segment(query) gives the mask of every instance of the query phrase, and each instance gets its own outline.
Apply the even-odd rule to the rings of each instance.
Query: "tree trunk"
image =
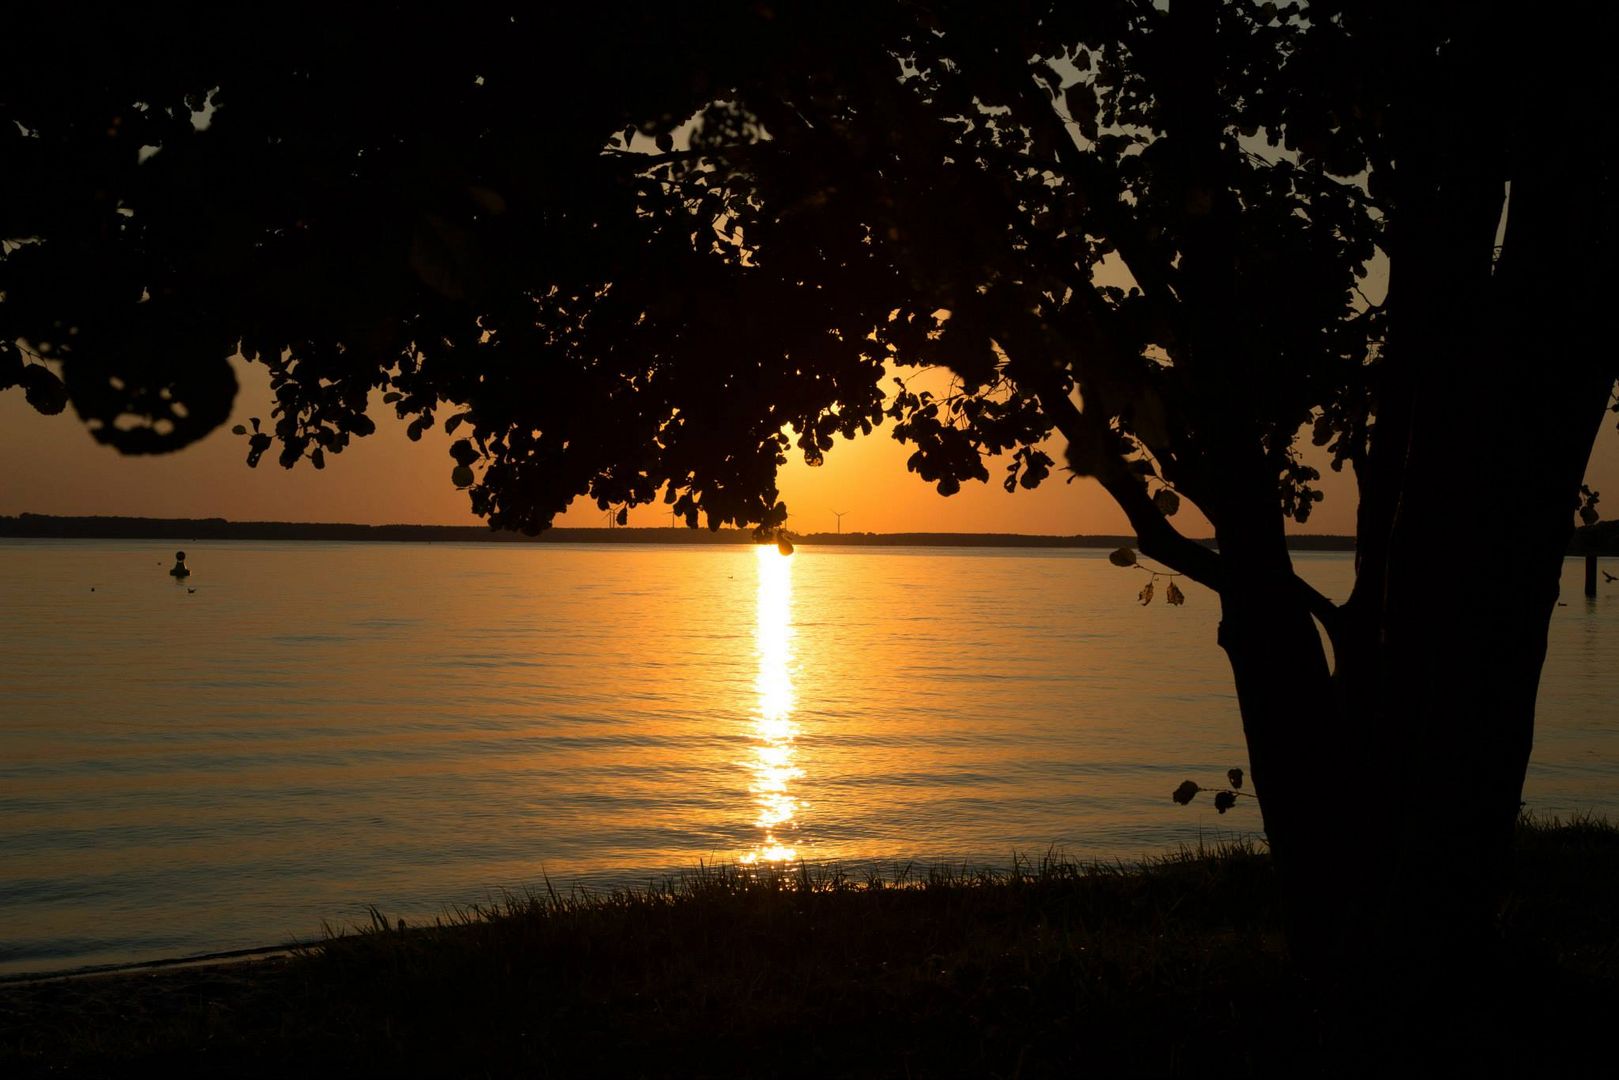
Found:
[[[1504,1019],[1497,916],[1533,738],[1535,701],[1580,483],[1615,380],[1612,350],[1596,334],[1612,283],[1613,200],[1604,173],[1544,159],[1514,175],[1506,247],[1497,262],[1491,245],[1501,188],[1463,155],[1438,162],[1423,198],[1409,197],[1390,294],[1391,326],[1372,452],[1362,466],[1356,587],[1333,634],[1334,668],[1328,685],[1313,622],[1296,599],[1275,584],[1287,565],[1272,533],[1227,525],[1218,535],[1227,576],[1220,639],[1232,663],[1257,794],[1286,896],[1294,954],[1341,1009],[1370,1008],[1362,1023],[1415,1024],[1399,1033],[1451,1051],[1490,1052],[1492,1023]],[[1418,153],[1405,159],[1407,184],[1425,165]],[[1222,523],[1255,520],[1250,509],[1222,514]]]
[[[1292,936],[1301,958],[1316,971],[1393,968],[1414,988],[1431,988],[1421,972],[1455,985],[1458,970],[1484,971],[1532,742],[1535,699],[1579,486],[1619,368],[1602,330],[1615,288],[1614,136],[1569,105],[1583,93],[1609,99],[1591,38],[1531,53],[1568,76],[1501,82],[1502,28],[1489,23],[1434,65],[1431,51],[1391,67],[1413,72],[1390,115],[1394,197],[1386,244],[1390,255],[1389,334],[1379,366],[1371,449],[1357,467],[1360,490],[1356,587],[1334,628],[1331,691],[1322,693],[1314,623],[1274,582],[1286,563],[1273,530],[1255,528],[1259,506],[1232,507],[1221,514],[1220,550],[1228,575],[1220,639],[1231,660],[1264,819],[1293,913]],[[1495,247],[1509,179],[1511,197],[1503,244]]]

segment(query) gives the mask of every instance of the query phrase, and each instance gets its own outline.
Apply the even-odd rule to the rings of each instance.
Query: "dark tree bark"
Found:
[[[1426,994],[1439,978],[1454,990],[1493,961],[1494,922],[1532,743],[1536,694],[1580,483],[1614,385],[1617,364],[1598,317],[1616,288],[1611,140],[1585,127],[1592,113],[1549,97],[1598,93],[1593,56],[1544,53],[1577,73],[1559,82],[1547,68],[1523,111],[1538,121],[1532,133],[1504,139],[1499,113],[1471,100],[1501,54],[1486,37],[1448,67],[1410,63],[1428,78],[1407,87],[1391,138],[1397,182],[1390,232],[1389,326],[1369,453],[1355,462],[1361,489],[1356,583],[1351,598],[1329,622],[1335,663],[1330,682],[1304,607],[1273,583],[1291,570],[1254,509],[1222,512],[1222,643],[1231,659],[1266,827],[1291,898],[1295,948],[1318,972],[1400,968]],[[1508,182],[1511,195],[1504,245],[1494,244]]]

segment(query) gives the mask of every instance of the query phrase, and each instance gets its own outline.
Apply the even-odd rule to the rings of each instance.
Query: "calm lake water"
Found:
[[[639,884],[707,862],[833,860],[849,866],[944,862],[1006,865],[1014,853],[1130,858],[1259,826],[1251,804],[1219,817],[1206,800],[1175,807],[1168,793],[1186,777],[1213,783],[1246,760],[1229,672],[1214,641],[1215,597],[1189,584],[1184,608],[1133,603],[1145,575],[1109,566],[1102,551],[807,548],[786,559],[769,547],[189,543],[190,589],[165,576],[176,543],[0,541],[0,972],[58,969],[304,940],[363,919],[367,904],[414,919],[530,887]],[[1619,812],[1619,585],[1588,605],[1571,559],[1553,624],[1527,799],[1537,813]],[[1338,599],[1351,584],[1350,555],[1300,554],[1301,572]]]

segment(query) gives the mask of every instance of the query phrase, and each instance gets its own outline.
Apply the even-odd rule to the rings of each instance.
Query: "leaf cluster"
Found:
[[[726,5],[707,22],[651,7],[530,11],[477,4],[451,17],[411,11],[387,22],[334,11],[315,35],[292,14],[206,32],[179,13],[126,12],[93,35],[65,15],[7,15],[11,40],[27,43],[0,76],[0,239],[0,385],[16,384],[45,412],[71,405],[99,439],[130,454],[176,450],[225,422],[235,394],[232,353],[269,368],[275,406],[247,439],[252,464],[276,444],[281,465],[315,465],[372,431],[379,397],[416,437],[440,424],[460,432],[450,477],[493,525],[536,531],[579,494],[606,510],[662,501],[690,524],[781,526],[775,474],[791,452],[817,465],[836,442],[891,422],[915,473],[949,495],[1003,454],[1006,490],[1037,487],[1057,468],[1048,440],[1061,433],[1071,474],[1100,477],[1144,534],[1189,499],[1214,519],[1237,466],[1276,486],[1279,509],[1302,520],[1320,497],[1293,444],[1301,424],[1352,459],[1368,424],[1365,373],[1383,326],[1355,287],[1378,248],[1382,217],[1369,185],[1378,88],[1354,83],[1355,105],[1330,83],[1350,51],[1343,30],[1290,4],[1225,3],[1202,14],[1110,0],[1086,5],[868,4],[851,36],[838,13],[810,5]],[[66,54],[97,74],[63,92],[50,70]],[[944,388],[907,370],[942,372]]]
[[[1157,581],[1161,577],[1166,579],[1165,599],[1170,606],[1182,606],[1185,602],[1185,595],[1173,579],[1182,575],[1175,572],[1159,570],[1140,564],[1133,548],[1121,547],[1109,553],[1109,561],[1115,566],[1123,568],[1136,568],[1148,573],[1150,578],[1138,594],[1137,600],[1143,606],[1149,605],[1153,600]]]
[[[1235,806],[1238,798],[1243,796],[1254,797],[1250,792],[1243,791],[1244,774],[1241,768],[1232,768],[1227,771],[1228,787],[1215,789],[1204,788],[1191,780],[1183,781],[1172,794],[1173,800],[1180,805],[1188,805],[1200,792],[1211,791],[1214,795],[1214,804],[1217,811],[1222,815]]]

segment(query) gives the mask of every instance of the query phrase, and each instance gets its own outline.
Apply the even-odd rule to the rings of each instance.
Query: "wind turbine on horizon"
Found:
[[[837,518],[837,534],[841,535],[841,520],[848,512],[829,511]]]

